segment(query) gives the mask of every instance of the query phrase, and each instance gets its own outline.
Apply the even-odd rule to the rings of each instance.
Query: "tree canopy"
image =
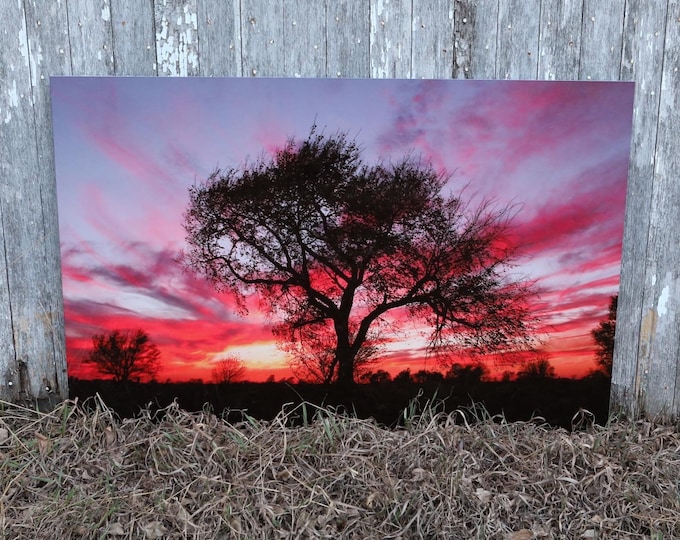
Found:
[[[418,320],[430,329],[430,350],[490,352],[516,349],[532,342],[532,320],[528,305],[534,289],[527,280],[512,277],[509,271],[517,257],[516,245],[509,240],[511,209],[483,203],[473,209],[460,196],[445,194],[446,176],[439,174],[429,165],[409,156],[396,163],[365,164],[358,145],[342,133],[326,137],[314,128],[304,141],[289,140],[275,155],[239,169],[217,170],[204,182],[189,189],[190,200],[184,219],[188,248],[184,256],[187,265],[210,280],[219,291],[231,291],[245,312],[247,296],[254,295],[274,320],[276,337],[301,353],[293,356],[293,363],[314,368],[322,380],[352,383],[359,366],[377,358],[377,350],[402,317]]]
[[[160,353],[156,345],[151,342],[147,333],[141,329],[133,331],[114,330],[107,334],[94,335],[92,338],[93,348],[86,361],[95,365],[101,374],[112,376],[115,381],[121,382],[142,379],[151,379],[156,375],[159,369],[159,363]]]

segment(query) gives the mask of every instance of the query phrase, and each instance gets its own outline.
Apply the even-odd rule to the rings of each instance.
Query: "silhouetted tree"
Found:
[[[318,360],[321,379],[352,384],[365,343],[379,343],[373,333],[390,311],[403,310],[431,327],[430,346],[433,350],[451,348],[482,352],[517,349],[531,341],[532,322],[527,305],[533,289],[528,282],[512,279],[507,271],[516,257],[515,245],[509,239],[510,208],[498,209],[486,203],[473,210],[460,197],[441,193],[448,178],[409,157],[395,164],[380,163],[370,166],[362,162],[358,146],[343,134],[327,138],[313,130],[303,142],[289,141],[271,160],[264,159],[240,170],[215,171],[205,183],[190,188],[190,202],[183,221],[189,248],[184,258],[187,265],[213,282],[217,289],[234,293],[244,313],[246,296],[259,293],[260,304],[279,320],[276,329],[280,339],[306,345],[308,337],[318,335],[317,329],[331,328],[330,354]]]
[[[86,361],[95,365],[101,374],[112,376],[115,381],[148,380],[153,379],[158,372],[160,353],[156,345],[151,342],[147,333],[141,329],[133,331],[114,330],[107,334],[96,335],[92,336],[93,348]]]
[[[416,384],[424,384],[439,383],[444,380],[444,376],[441,372],[430,370],[422,369],[413,374],[412,379]]]
[[[517,373],[515,380],[530,380],[552,378],[556,377],[556,372],[554,367],[547,358],[538,358],[540,359],[525,362],[521,369]]]
[[[289,354],[291,371],[301,380],[321,384],[327,384],[333,382],[337,376],[338,365],[335,359],[336,338],[333,329],[325,321],[317,324],[295,327],[291,325],[277,325],[274,329],[274,334],[279,340],[279,348]],[[354,360],[355,373],[365,373],[376,358],[380,348],[366,341],[359,350]]]
[[[596,354],[596,360],[598,365],[605,374],[611,377],[613,361],[616,323],[616,316],[618,300],[618,294],[610,297],[607,319],[599,323],[597,327],[591,331],[591,335],[597,347]]]
[[[220,384],[229,384],[242,379],[246,371],[245,367],[240,359],[237,355],[231,355],[218,361],[212,371],[212,378],[215,383]]]
[[[407,368],[398,373],[394,378],[393,381],[397,383],[412,383],[413,381],[411,374],[410,369]]]
[[[483,364],[469,364],[453,363],[445,374],[445,378],[448,380],[455,381],[466,387],[480,383],[484,378],[488,376],[488,370]]]
[[[375,371],[367,371],[362,374],[359,379],[361,383],[376,384],[381,384],[392,380],[390,373],[384,370],[380,369]]]

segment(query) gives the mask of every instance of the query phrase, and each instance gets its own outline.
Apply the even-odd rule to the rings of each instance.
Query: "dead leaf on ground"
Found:
[[[155,540],[161,538],[165,536],[167,532],[164,526],[159,521],[155,521],[141,526],[146,538],[150,540]]]
[[[114,536],[123,536],[127,534],[121,524],[116,522],[117,523],[112,523],[109,527],[107,531],[108,534]]]
[[[512,533],[509,540],[532,540],[535,536],[532,530],[526,529],[522,529]]]
[[[35,436],[37,441],[38,448],[40,453],[44,454],[49,451],[50,447],[51,447],[51,443],[48,437],[39,432],[35,432]]]

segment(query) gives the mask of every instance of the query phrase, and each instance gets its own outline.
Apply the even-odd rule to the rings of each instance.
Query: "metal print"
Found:
[[[633,87],[631,83],[414,80],[156,78],[53,78],[51,83],[69,375],[76,393],[119,385],[127,389],[124,400],[174,395],[190,406],[240,407],[251,410],[269,399],[272,411],[290,397],[356,396],[371,391],[372,401],[357,408],[376,418],[389,401],[426,388],[462,401],[476,395],[489,406],[510,411],[518,386],[530,384],[536,396],[557,391],[548,385],[561,381],[567,399],[593,390],[574,381],[596,381],[604,402],[611,365],[631,129]]]

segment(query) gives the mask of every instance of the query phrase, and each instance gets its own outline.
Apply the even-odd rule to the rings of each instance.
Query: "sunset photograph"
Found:
[[[541,361],[554,377],[577,379],[602,369],[594,332],[606,320],[618,292],[631,129],[633,83],[324,79],[128,78],[55,77],[51,81],[68,371],[72,378],[176,382],[263,381],[362,382],[379,372],[383,378],[483,364],[487,379],[508,378]],[[99,350],[134,344],[149,370],[107,370]]]

